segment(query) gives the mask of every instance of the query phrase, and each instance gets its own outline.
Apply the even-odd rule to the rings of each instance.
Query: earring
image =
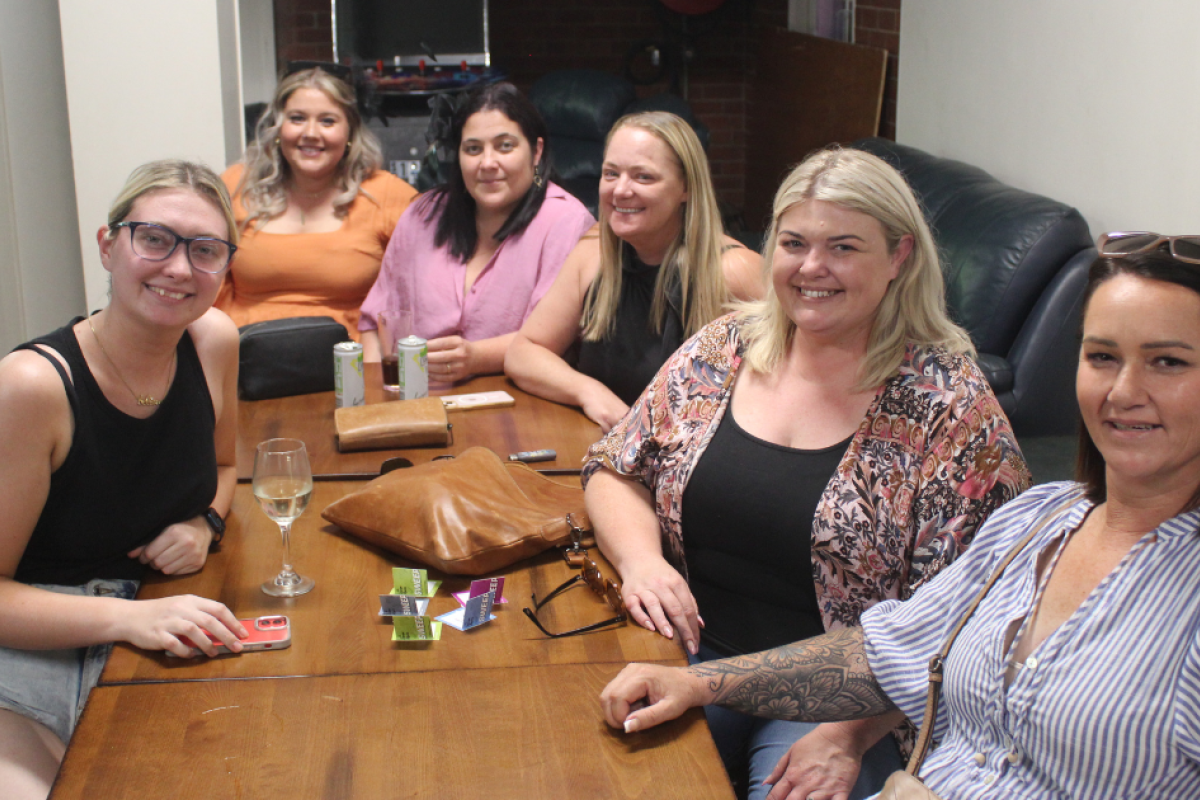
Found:
[[[277,149],[280,145],[281,141],[280,137],[276,137],[274,141],[274,145]]]
[[[542,171],[542,166],[540,162],[535,166],[534,175],[534,185],[539,189],[543,187],[545,180]]]

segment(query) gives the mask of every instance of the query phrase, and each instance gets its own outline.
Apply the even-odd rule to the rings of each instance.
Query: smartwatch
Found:
[[[226,524],[218,512],[210,506],[204,514],[204,517],[213,534],[211,544],[218,545],[222,542],[226,529]]]

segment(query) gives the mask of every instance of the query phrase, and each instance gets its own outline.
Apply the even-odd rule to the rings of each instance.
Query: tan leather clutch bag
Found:
[[[439,397],[411,399],[335,409],[335,426],[338,439],[338,449],[342,452],[375,449],[389,449],[427,445],[446,446],[450,440],[450,427],[446,411]]]

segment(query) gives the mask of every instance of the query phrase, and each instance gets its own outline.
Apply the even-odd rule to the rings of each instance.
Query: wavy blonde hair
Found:
[[[164,190],[180,189],[189,190],[213,204],[222,214],[226,222],[228,240],[236,245],[238,241],[238,229],[232,209],[229,195],[224,184],[216,173],[203,164],[181,160],[167,159],[149,162],[134,169],[110,207],[108,215],[109,239],[115,238],[119,229],[112,227],[126,219],[138,199],[149,193]]]
[[[721,314],[728,297],[722,266],[723,230],[707,159],[699,140],[689,124],[673,113],[653,111],[627,115],[618,120],[608,134],[606,149],[617,131],[625,127],[634,127],[650,132],[666,144],[683,176],[688,199],[683,205],[681,230],[668,248],[657,276],[651,310],[651,324],[661,332],[668,305],[667,290],[677,281],[681,290],[683,325],[688,337]],[[610,226],[607,215],[602,207],[600,237],[601,264],[598,276],[588,291],[581,322],[582,338],[588,341],[602,340],[613,327],[620,294],[623,268],[628,252]]]
[[[939,346],[956,353],[975,354],[969,335],[949,318],[946,308],[943,276],[935,242],[915,195],[902,176],[892,167],[871,153],[835,147],[813,153],[785,178],[774,199],[772,221],[762,247],[766,294],[762,300],[737,304],[739,315],[744,322],[742,334],[747,344],[745,357],[750,368],[762,373],[770,372],[784,356],[797,328],[781,304],[770,276],[781,217],[796,205],[815,199],[867,214],[878,221],[883,228],[889,253],[894,253],[904,235],[913,237],[913,249],[885,292],[872,326],[856,389],[865,390],[879,386],[897,373],[908,345]]]
[[[353,89],[343,81],[316,67],[296,72],[284,78],[279,84],[275,95],[256,126],[256,142],[247,148],[244,172],[235,190],[248,214],[245,225],[261,224],[283,213],[287,207],[286,184],[292,172],[280,150],[278,138],[284,119],[284,110],[292,94],[302,88],[319,89],[343,111],[349,126],[348,148],[339,165],[341,191],[332,199],[335,215],[343,218],[359,193],[362,182],[371,176],[383,163],[382,148],[377,138],[364,124],[358,110]]]

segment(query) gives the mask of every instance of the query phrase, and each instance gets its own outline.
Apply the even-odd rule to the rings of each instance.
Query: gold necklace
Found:
[[[88,321],[91,331],[104,356],[113,368],[117,376],[134,398],[138,406],[159,406],[164,401],[156,399],[153,395],[138,395],[126,380],[102,343],[94,326],[91,316],[89,316]],[[167,384],[169,392],[170,383],[174,368],[176,355],[173,351],[171,360],[168,370]]]
[[[310,199],[326,199],[329,194],[332,187],[328,187],[317,192],[304,192],[293,187],[287,190],[291,194],[309,198]],[[300,223],[302,227],[306,226],[306,218],[304,208],[299,203],[295,203],[300,216]]]

